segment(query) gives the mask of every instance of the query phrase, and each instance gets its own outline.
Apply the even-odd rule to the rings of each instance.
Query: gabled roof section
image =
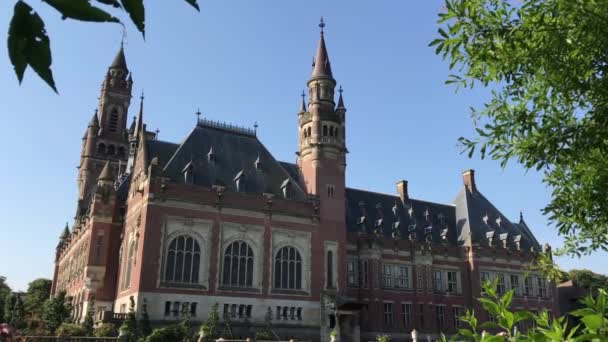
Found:
[[[422,241],[430,240],[439,243],[444,242],[451,245],[456,245],[457,241],[455,217],[455,209],[454,205],[436,203],[413,199],[408,199],[404,204],[399,196],[372,192],[358,189],[346,188],[346,217],[347,231],[352,233],[359,232],[371,234],[378,232],[387,237],[395,238],[394,233],[399,234],[395,237],[402,239],[409,239],[411,235],[415,240]],[[442,239],[442,232],[447,229],[446,239]]]
[[[159,162],[164,170],[164,175],[176,181],[185,182],[182,171],[187,164],[191,162],[194,170],[193,184],[209,187],[216,185],[224,186],[227,191],[254,193],[258,194],[269,193],[282,196],[281,186],[287,179],[291,179],[290,199],[304,200],[308,197],[298,184],[297,179],[292,179],[292,174],[284,169],[281,163],[277,162],[255,135],[244,129],[240,128],[230,129],[231,126],[207,125],[199,123],[183,142],[175,148],[174,153],[167,158],[168,153],[174,148],[166,144],[154,147],[162,157],[159,156]],[[235,178],[239,172],[245,183],[237,188]],[[261,167],[256,169],[256,161],[259,157]],[[213,158],[208,158],[208,152],[213,149]],[[149,155],[152,159],[155,154],[150,151]]]
[[[493,234],[493,246],[499,246],[501,236],[507,236],[507,245],[512,246],[516,237],[521,234],[520,245],[520,250],[529,250],[533,246],[537,252],[541,250],[539,244],[525,223],[514,224],[504,215],[480,192],[474,186],[473,190],[464,186],[456,197],[454,201],[456,208],[456,221],[458,229],[458,241],[460,245],[470,246],[473,245],[488,245],[488,233]]]

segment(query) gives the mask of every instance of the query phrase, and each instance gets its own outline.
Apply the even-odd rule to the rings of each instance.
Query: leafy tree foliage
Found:
[[[589,270],[584,269],[580,270],[575,269],[563,274],[561,281],[571,280],[578,286],[594,289],[600,289],[598,288],[608,289],[608,276],[601,274],[596,273]]]
[[[144,302],[142,306],[142,312],[141,317],[138,324],[140,332],[140,336],[144,337],[144,338],[151,334],[152,330],[150,323],[149,315],[147,311],[147,304],[144,300]]]
[[[2,276],[0,276],[0,321],[4,321],[5,302],[7,298],[11,293],[11,289],[10,288],[6,283],[6,278]]]
[[[45,326],[50,332],[54,332],[62,323],[69,321],[72,309],[71,304],[71,297],[68,297],[64,291],[60,291],[56,296],[49,299],[45,303],[43,309],[42,316]]]
[[[220,324],[218,308],[220,304],[216,303],[211,306],[209,315],[205,323],[200,327],[199,332],[204,333],[205,339],[211,341],[220,337]]]
[[[138,336],[137,323],[135,308],[135,302],[133,296],[129,297],[130,302],[129,311],[125,320],[120,328],[121,334],[125,336],[127,341],[131,342],[132,341],[136,341]]]
[[[175,324],[163,328],[155,329],[149,336],[145,338],[145,342],[179,342],[187,340],[190,338],[188,331],[180,324]]]
[[[11,324],[15,327],[19,328],[23,328],[25,323],[25,310],[24,303],[21,297],[22,296],[16,296],[12,312],[12,317]]]
[[[608,177],[608,66],[608,1],[586,0],[446,0],[444,12],[439,14],[439,37],[429,44],[448,61],[453,72],[446,82],[465,88],[480,85],[492,88],[491,98],[480,108],[471,110],[477,134],[470,138],[459,138],[463,148],[471,156],[477,151],[482,158],[489,157],[500,162],[503,167],[512,159],[527,168],[543,171],[545,183],[552,188],[552,200],[543,210],[565,239],[564,252],[575,255],[587,254],[599,249],[608,250],[608,202],[606,198]]]
[[[5,298],[3,318],[4,318],[4,322],[8,323],[12,325],[13,323],[14,310],[17,297],[13,294],[12,293],[5,297]]]
[[[118,335],[117,328],[114,324],[110,323],[104,323],[95,328],[94,332],[94,336],[97,337],[114,337]]]
[[[459,318],[469,327],[459,329],[458,334],[451,339],[460,341],[464,339],[477,342],[497,342],[512,341],[531,342],[535,341],[546,342],[556,342],[603,341],[608,334],[608,294],[606,289],[600,289],[596,298],[590,295],[580,300],[584,307],[568,314],[579,317],[582,324],[572,327],[568,327],[567,317],[551,318],[546,310],[534,315],[527,311],[511,311],[510,308],[514,290],[509,291],[500,297],[496,292],[496,283],[486,282],[483,286],[486,296],[478,299],[485,310],[497,319],[493,322],[489,321],[479,324],[474,312],[468,309],[465,315]],[[517,329],[517,324],[525,320],[534,320],[535,326],[525,331]],[[489,329],[496,332],[495,334],[488,333]],[[441,340],[446,341],[445,336]]]
[[[79,337],[86,336],[87,333],[85,328],[80,325],[71,323],[62,323],[56,330],[56,335],[60,337]]]
[[[8,44],[9,57],[15,70],[16,76],[21,84],[25,71],[28,66],[34,70],[56,93],[57,91],[51,68],[52,60],[51,54],[50,39],[46,31],[44,22],[41,18],[28,3],[22,0],[18,0],[15,5],[13,16],[9,25]],[[112,12],[126,12],[137,29],[145,38],[145,8],[142,0],[41,0],[56,10],[63,19],[71,19],[88,22],[109,23],[116,23],[124,25]],[[198,0],[184,0],[198,11],[199,9]]]
[[[29,283],[27,292],[25,300],[25,309],[28,314],[34,319],[39,318],[42,314],[43,307],[45,302],[50,296],[52,281],[48,279],[40,278]]]
[[[86,334],[85,336],[93,336],[94,330],[94,324],[95,304],[95,300],[93,296],[91,296],[88,303],[87,310],[82,326],[83,327]]]

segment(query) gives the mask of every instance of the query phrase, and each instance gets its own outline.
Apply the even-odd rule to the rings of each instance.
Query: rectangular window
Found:
[[[252,312],[252,305],[248,305],[246,311],[246,317],[251,318]]]
[[[192,317],[196,317],[197,311],[197,303],[190,303],[190,316]]]
[[[480,284],[483,285],[488,281],[490,280],[490,276],[489,272],[480,272]]]
[[[237,312],[237,306],[236,304],[232,304],[230,308],[230,317],[234,318],[235,316],[236,318]]]
[[[120,313],[126,313],[126,304],[121,304],[120,309]]]
[[[538,293],[539,297],[546,298],[548,297],[547,292],[547,287],[546,280],[542,277],[538,277]]]
[[[243,318],[244,314],[245,314],[245,310],[246,306],[242,304],[240,306],[239,304],[238,311],[238,316],[239,318]]]
[[[165,309],[164,314],[165,316],[169,316],[171,313],[171,303],[172,305],[171,301],[166,301],[165,304]]]
[[[172,311],[174,317],[175,317],[179,316],[181,307],[181,303],[179,302],[173,302],[173,306]]]
[[[302,309],[300,306],[298,309],[297,307],[297,312],[296,316],[298,320],[301,320],[302,318]]]
[[[457,293],[458,291],[458,287],[457,272],[455,271],[448,271],[447,274],[447,292],[452,293]]]
[[[433,270],[433,291],[436,293],[440,293],[444,292],[443,285],[442,275],[442,271],[438,270]]]
[[[411,304],[407,303],[404,303],[400,306],[402,306],[402,322],[404,327],[409,327],[411,324]]]
[[[363,287],[366,288],[367,288],[369,284],[368,279],[368,263],[369,262],[365,261],[363,263]]]
[[[384,322],[385,326],[392,326],[393,324],[393,304],[391,303],[384,303]]]
[[[422,291],[423,292],[425,287],[424,284],[424,269],[422,268],[418,268],[417,275],[417,283],[418,291]]]
[[[516,295],[520,295],[521,293],[519,282],[519,276],[514,274],[512,274],[510,275],[511,289],[515,290],[514,291],[515,296]]]
[[[387,264],[383,265],[383,273],[382,277],[383,283],[383,287],[388,288],[392,287],[392,279],[393,281],[392,274],[392,265],[385,265]]]
[[[408,267],[404,266],[398,266],[396,283],[397,287],[402,288],[409,288],[409,272]]]
[[[530,277],[529,276],[524,278],[524,295],[527,296],[532,296],[532,282]]]
[[[279,320],[281,319],[281,308],[282,307],[278,306],[276,308],[276,319]]]
[[[505,278],[503,273],[498,273],[496,274],[497,278],[497,294],[499,295],[503,295],[506,291],[506,287]]]
[[[358,283],[357,278],[356,262],[351,260],[347,262],[347,283],[348,287],[357,287]]]
[[[441,305],[437,305],[436,307],[435,305],[436,313],[436,321],[438,329],[443,329],[445,325],[445,306]]]
[[[462,327],[462,322],[460,318],[462,316],[464,316],[464,312],[463,308],[459,307],[454,307],[452,308],[453,314],[453,324],[455,328],[459,328]]]

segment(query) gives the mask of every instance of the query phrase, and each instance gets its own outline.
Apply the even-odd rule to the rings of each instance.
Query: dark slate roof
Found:
[[[291,186],[290,199],[304,200],[308,197],[298,184],[297,179],[292,179],[292,175],[273,157],[255,135],[245,129],[232,127],[232,130],[225,125],[211,125],[198,124],[195,128],[177,148],[170,158],[159,155],[170,152],[172,145],[154,146],[155,142],[149,141],[149,155],[151,159],[158,153],[160,165],[164,165],[164,174],[176,181],[186,181],[183,172],[186,167],[191,167],[194,173],[194,184],[209,187],[216,185],[225,186],[227,191],[237,191],[235,179],[238,175],[244,177],[244,187],[239,192],[263,194],[268,192],[282,197],[282,187],[288,179]],[[256,168],[256,161],[259,157],[260,168]],[[167,158],[167,163],[161,160]]]
[[[472,192],[465,187],[463,187],[454,201],[456,208],[456,216],[459,240],[459,243],[463,245],[488,245],[488,233],[493,234],[493,246],[502,246],[501,235],[507,237],[507,243],[509,247],[514,246],[514,239],[520,235],[520,246],[521,250],[529,250],[533,246],[536,251],[540,251],[540,246],[527,226],[523,221],[518,224],[514,224],[509,220],[482,194],[476,189]]]
[[[425,241],[429,236],[433,242],[446,242],[453,245],[457,243],[455,219],[455,206],[435,203],[414,199],[410,199],[403,203],[399,196],[377,193],[356,189],[346,188],[346,223],[348,232],[362,232],[371,233],[380,232],[387,237],[393,237],[394,227],[400,239],[409,239],[411,233],[418,241]],[[446,228],[446,241],[441,236]]]
[[[158,140],[147,140],[148,154],[150,160],[155,157],[159,158],[158,159],[159,167],[163,168],[171,158],[180,145],[174,143]]]
[[[285,162],[283,162],[279,161],[279,163],[289,174],[291,178],[295,180],[299,180],[300,178],[299,170],[296,164]]]

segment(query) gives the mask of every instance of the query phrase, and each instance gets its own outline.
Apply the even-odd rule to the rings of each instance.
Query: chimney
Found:
[[[475,175],[475,171],[471,169],[470,169],[463,172],[463,182],[465,186],[468,190],[470,193],[476,192]]]
[[[397,183],[397,191],[403,203],[407,202],[409,200],[408,189],[408,183],[406,180],[402,180],[398,182]]]

